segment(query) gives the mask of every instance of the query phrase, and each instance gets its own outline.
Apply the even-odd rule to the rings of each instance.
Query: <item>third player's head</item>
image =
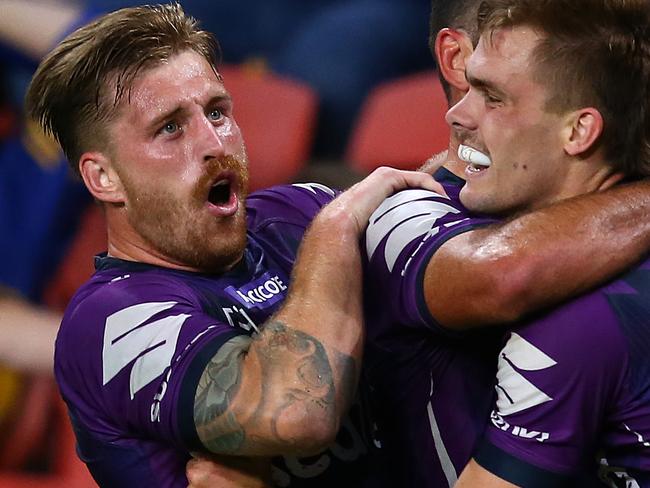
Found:
[[[471,87],[469,92],[447,115],[455,133],[466,144],[480,151],[468,156],[467,183],[461,195],[464,203],[473,210],[499,213],[525,209],[583,193],[606,188],[624,176],[637,177],[650,174],[650,147],[648,140],[650,101],[648,94],[650,75],[650,8],[645,0],[488,0],[481,3],[479,11],[479,44],[467,63],[467,77]]]
[[[429,46],[432,54],[435,58],[439,77],[450,107],[460,100],[469,88],[465,76],[465,63],[471,54],[478,39],[477,20],[477,13],[481,0],[431,0],[431,8],[429,38]]]
[[[244,199],[247,189],[247,161],[241,134],[232,114],[232,102],[216,69],[216,44],[207,32],[199,30],[194,19],[187,17],[177,4],[123,9],[104,16],[71,34],[43,60],[31,83],[27,98],[27,108],[59,141],[70,162],[95,198],[104,204],[109,228],[109,251],[119,257],[190,270],[215,271],[229,268],[241,257],[246,241]]]

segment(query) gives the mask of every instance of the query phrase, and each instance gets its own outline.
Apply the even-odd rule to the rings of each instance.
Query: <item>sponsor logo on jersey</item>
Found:
[[[508,432],[514,436],[526,439],[533,439],[539,442],[544,442],[550,438],[550,434],[546,432],[531,430],[524,427],[512,425],[506,421],[503,417],[493,410],[491,413],[491,421],[493,425],[503,431]]]
[[[287,287],[282,279],[277,275],[272,275],[266,272],[262,277],[240,288],[236,288],[231,286],[224,290],[227,294],[248,309],[255,308],[266,308],[282,300],[286,294]]]
[[[307,458],[300,458],[293,456],[283,456],[284,463],[283,467],[273,464],[272,469],[272,476],[275,487],[282,488],[290,488],[292,484],[292,478],[303,479],[310,479],[319,477],[332,467],[332,471],[341,472],[354,469],[353,467],[347,468],[345,464],[350,463],[352,467],[356,461],[367,454],[367,448],[363,438],[358,429],[347,414],[343,420],[335,442],[324,452],[319,455]],[[357,403],[354,407],[358,407]]]

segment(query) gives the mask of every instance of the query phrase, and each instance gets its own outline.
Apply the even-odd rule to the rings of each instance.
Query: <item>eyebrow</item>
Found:
[[[183,115],[186,110],[184,106],[182,105],[164,112],[147,123],[147,127],[152,130],[156,128],[164,122],[178,117]],[[232,97],[226,93],[220,93],[220,94],[213,96],[208,102],[206,106],[212,106],[223,102],[232,103]]]
[[[484,92],[488,91],[492,93],[501,97],[506,97],[506,93],[505,93],[492,82],[488,80],[476,77],[469,74],[466,67],[465,71],[465,75],[466,79],[471,86],[479,90]]]

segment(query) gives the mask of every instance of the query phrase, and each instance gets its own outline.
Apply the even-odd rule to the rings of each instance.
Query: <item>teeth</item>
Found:
[[[475,149],[465,145],[459,145],[458,150],[458,157],[463,161],[476,166],[488,167],[491,166],[491,159],[485,154]]]

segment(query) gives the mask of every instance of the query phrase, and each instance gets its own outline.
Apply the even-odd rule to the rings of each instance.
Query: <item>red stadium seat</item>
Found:
[[[265,70],[256,70],[230,65],[220,66],[220,71],[224,78],[224,82],[234,101],[234,115],[242,131],[249,156],[250,186],[251,190],[259,189],[290,182],[304,166],[309,157],[317,113],[317,98],[312,89],[300,82],[281,77]]]
[[[366,174],[382,164],[402,169],[416,169],[432,155],[448,148],[449,130],[444,118],[447,108],[447,101],[435,71],[430,71],[394,80],[380,85],[371,92],[363,107],[350,139],[346,156],[353,169]]]
[[[78,458],[75,451],[75,440],[64,404],[58,396],[50,389],[50,395],[46,398],[32,398],[27,406],[29,408],[43,407],[43,401],[47,400],[45,405],[52,405],[55,419],[53,431],[49,432],[49,449],[52,453],[52,471],[46,474],[29,474],[5,470],[0,472],[0,488],[96,488],[97,486],[84,464]],[[15,442],[20,443],[23,439],[15,438]],[[14,447],[21,447],[18,443]],[[40,401],[38,405],[33,404]]]

